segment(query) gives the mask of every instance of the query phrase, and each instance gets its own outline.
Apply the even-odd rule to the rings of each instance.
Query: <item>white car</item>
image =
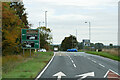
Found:
[[[35,39],[35,37],[31,37],[28,39],[33,40]]]
[[[26,44],[26,47],[30,47],[32,46],[28,44],[27,46]]]
[[[46,49],[41,49],[39,50],[37,51],[39,52],[46,52]]]

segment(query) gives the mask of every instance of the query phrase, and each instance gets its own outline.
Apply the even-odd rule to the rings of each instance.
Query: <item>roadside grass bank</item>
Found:
[[[35,53],[35,55],[33,55],[30,57],[23,56],[17,55],[17,57],[15,56],[9,56],[11,60],[7,61],[9,62],[3,63],[3,68],[8,70],[3,70],[2,77],[3,78],[35,78],[38,74],[46,65],[52,57],[53,56],[53,52],[37,52],[39,53]],[[5,59],[5,58],[6,57],[2,58]]]
[[[91,51],[86,51],[86,53],[97,55],[108,58],[118,61],[120,61],[120,57],[116,55],[105,52],[101,52]]]

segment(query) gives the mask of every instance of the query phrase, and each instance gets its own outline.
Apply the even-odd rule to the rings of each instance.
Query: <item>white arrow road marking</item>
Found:
[[[74,76],[77,77],[83,76],[80,78],[83,79],[89,76],[95,77],[93,76],[95,76],[94,72],[91,72],[83,74]]]
[[[63,76],[67,76],[62,72],[59,72],[55,74],[52,76],[57,76],[58,79],[56,80],[61,80],[62,75]]]

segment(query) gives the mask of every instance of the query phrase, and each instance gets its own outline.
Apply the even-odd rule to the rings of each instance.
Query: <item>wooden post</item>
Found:
[[[24,54],[24,48],[23,50],[23,56]]]

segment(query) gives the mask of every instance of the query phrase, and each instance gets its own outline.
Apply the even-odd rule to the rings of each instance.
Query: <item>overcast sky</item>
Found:
[[[54,44],[60,44],[64,38],[70,35],[71,34],[76,36],[76,29],[77,31],[77,39],[80,43],[83,39],[88,39],[89,37],[89,26],[86,22],[85,24],[86,21],[91,22],[91,42],[95,43],[100,42],[105,44],[108,45],[111,43],[115,44],[115,46],[118,42],[117,41],[118,23],[118,1],[120,0],[23,0],[23,2],[25,5],[26,11],[28,14],[28,19],[31,24],[33,24],[32,28],[36,28],[39,26],[39,22],[41,22],[41,26],[43,26],[45,24],[43,23],[44,19],[45,11],[49,11],[47,12],[48,24],[47,28],[48,27],[52,29],[53,41]]]

